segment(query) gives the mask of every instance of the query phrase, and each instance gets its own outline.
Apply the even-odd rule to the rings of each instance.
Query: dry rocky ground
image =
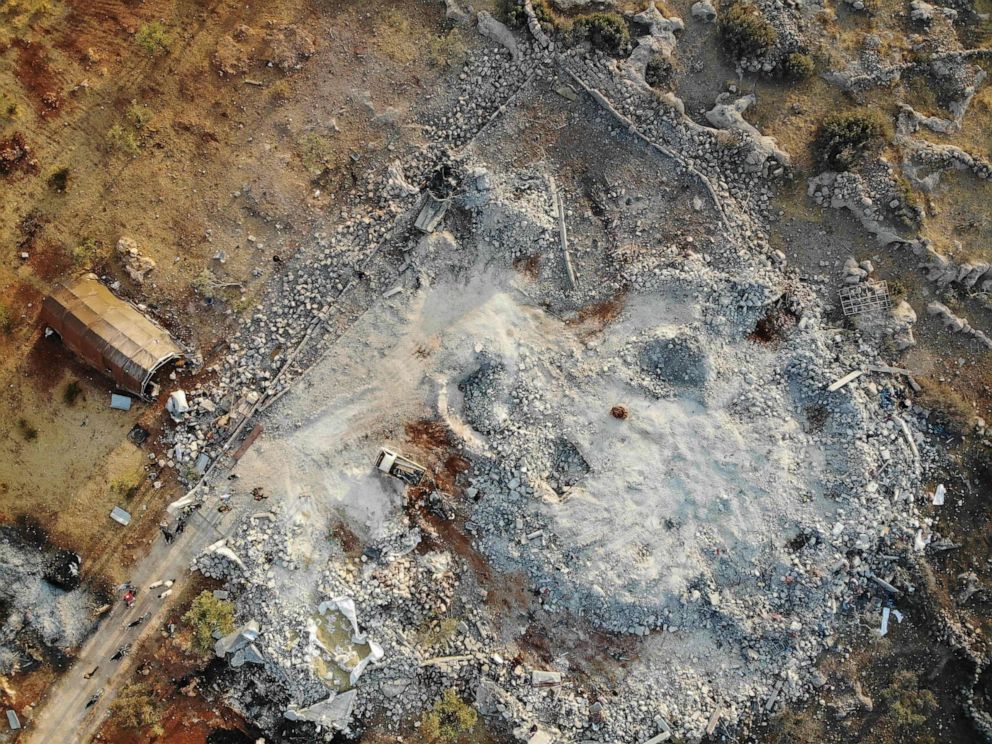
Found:
[[[160,729],[110,720],[101,735],[108,741],[238,741],[229,728],[278,740],[426,741],[445,689],[479,715],[446,741],[984,741],[990,736],[989,628],[992,354],[989,183],[992,142],[988,8],[979,3],[755,3],[711,5],[602,2],[619,14],[590,22],[588,3],[345,2],[0,2],[2,199],[0,510],[4,584],[32,589],[0,596],[4,706],[28,709],[96,620],[96,609],[152,536],[164,505],[195,483],[200,452],[219,463],[195,493],[211,507],[227,497],[244,516],[236,533],[194,565],[231,599],[236,627],[258,622],[258,639],[230,637],[209,665],[189,650],[188,628],[143,650],[141,669],[155,670]],[[110,411],[108,381],[80,365],[35,323],[40,300],[57,281],[89,268],[162,321],[192,352],[165,389],[185,388],[194,408],[177,426],[157,403]],[[876,112],[880,127],[840,168],[822,161],[824,119],[849,110]],[[267,431],[229,474],[222,413],[246,401]],[[374,473],[370,460],[384,443],[428,465],[425,485],[407,489]],[[893,308],[877,317],[845,318],[837,291],[887,280]],[[450,201],[441,223],[426,233],[413,226],[429,191]],[[82,555],[81,586],[54,577],[67,558],[56,547]],[[873,364],[912,372],[872,371],[832,392],[831,381]],[[105,516],[118,503],[137,517],[124,531]],[[117,248],[124,237],[155,265],[138,266]],[[127,438],[136,424],[151,433],[140,447]],[[785,79],[804,54],[813,68]]]

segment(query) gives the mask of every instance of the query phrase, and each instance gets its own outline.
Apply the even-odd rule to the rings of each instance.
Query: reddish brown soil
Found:
[[[609,299],[580,308],[575,315],[567,321],[569,325],[582,325],[590,323],[601,329],[618,318],[626,305],[626,293],[624,292]]]
[[[20,39],[14,39],[14,45],[18,50],[16,76],[35,104],[38,114],[44,118],[54,117],[60,110],[63,102],[59,84],[48,63],[48,54],[41,45]]]

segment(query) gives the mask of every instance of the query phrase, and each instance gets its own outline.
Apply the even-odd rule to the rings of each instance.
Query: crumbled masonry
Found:
[[[835,642],[837,621],[882,586],[897,583],[895,556],[926,550],[933,533],[915,505],[927,470],[939,457],[918,409],[901,407],[911,388],[900,374],[861,375],[831,393],[826,386],[854,370],[889,364],[875,345],[831,329],[825,300],[768,245],[764,229],[772,187],[789,166],[789,155],[740,116],[749,99],[717,103],[705,127],[687,118],[678,99],[653,94],[636,66],[582,48],[564,49],[542,33],[531,12],[530,35],[511,31],[479,12],[479,31],[495,42],[470,56],[447,106],[424,114],[425,147],[366,185],[365,206],[344,210],[333,232],[318,231],[215,368],[215,381],[187,392],[190,407],[172,436],[169,464],[189,469],[201,454],[235,468],[236,482],[208,474],[198,493],[215,496],[264,485],[267,510],[245,511],[233,536],[197,557],[194,568],[224,582],[250,632],[218,641],[218,655],[244,640],[227,700],[265,730],[285,719],[311,722],[328,742],[336,729],[357,732],[374,720],[397,727],[414,720],[449,687],[525,741],[638,742],[734,735],[752,720],[823,685],[812,662]],[[580,106],[586,125],[637,161],[637,172],[617,166],[591,194],[562,179],[552,158],[521,165],[512,150],[532,105],[566,105]],[[893,174],[883,165],[863,176],[829,173],[810,180],[810,195],[821,204],[849,208],[883,240],[902,240],[888,225],[896,199]],[[429,465],[432,483],[412,490],[375,472],[371,461],[382,445]],[[911,346],[915,312],[903,302],[862,330]],[[223,445],[258,413],[267,431],[235,465]],[[645,47],[673,52],[675,20],[647,10]],[[351,607],[356,625],[330,646],[317,630],[328,607]],[[777,25],[781,42],[798,43],[803,26],[789,11]],[[596,675],[603,658],[625,666],[607,688]],[[851,259],[850,283],[867,280],[873,267]],[[414,226],[431,200],[447,205],[440,215]],[[568,224],[567,252],[562,250],[561,214]],[[568,85],[576,102],[555,92]]]

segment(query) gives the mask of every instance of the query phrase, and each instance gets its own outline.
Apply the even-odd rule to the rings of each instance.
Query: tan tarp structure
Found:
[[[139,396],[148,398],[148,385],[155,371],[166,363],[182,355],[182,351],[166,330],[140,312],[133,305],[118,298],[91,272],[66,285],[60,285],[43,301],[41,321],[58,334],[66,345],[89,364],[111,377],[120,388]]]

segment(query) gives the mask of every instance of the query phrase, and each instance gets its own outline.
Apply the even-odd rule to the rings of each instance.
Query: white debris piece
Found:
[[[886,607],[882,609],[881,625],[878,631],[879,635],[883,637],[887,634],[888,630],[888,625],[890,613],[890,608]]]
[[[190,407],[188,403],[185,391],[180,389],[171,393],[166,405],[166,409],[175,421],[179,421],[184,414],[189,411]]]
[[[339,694],[333,693],[324,700],[302,709],[291,705],[284,713],[285,718],[294,721],[309,721],[328,728],[333,731],[346,728],[349,723],[357,694],[356,690],[350,690]]]
[[[932,498],[932,504],[935,506],[942,506],[945,502],[946,490],[945,486],[941,483],[936,488]]]
[[[562,676],[559,672],[540,670],[532,670],[531,679],[531,684],[535,687],[544,687],[560,685],[562,681]]]

